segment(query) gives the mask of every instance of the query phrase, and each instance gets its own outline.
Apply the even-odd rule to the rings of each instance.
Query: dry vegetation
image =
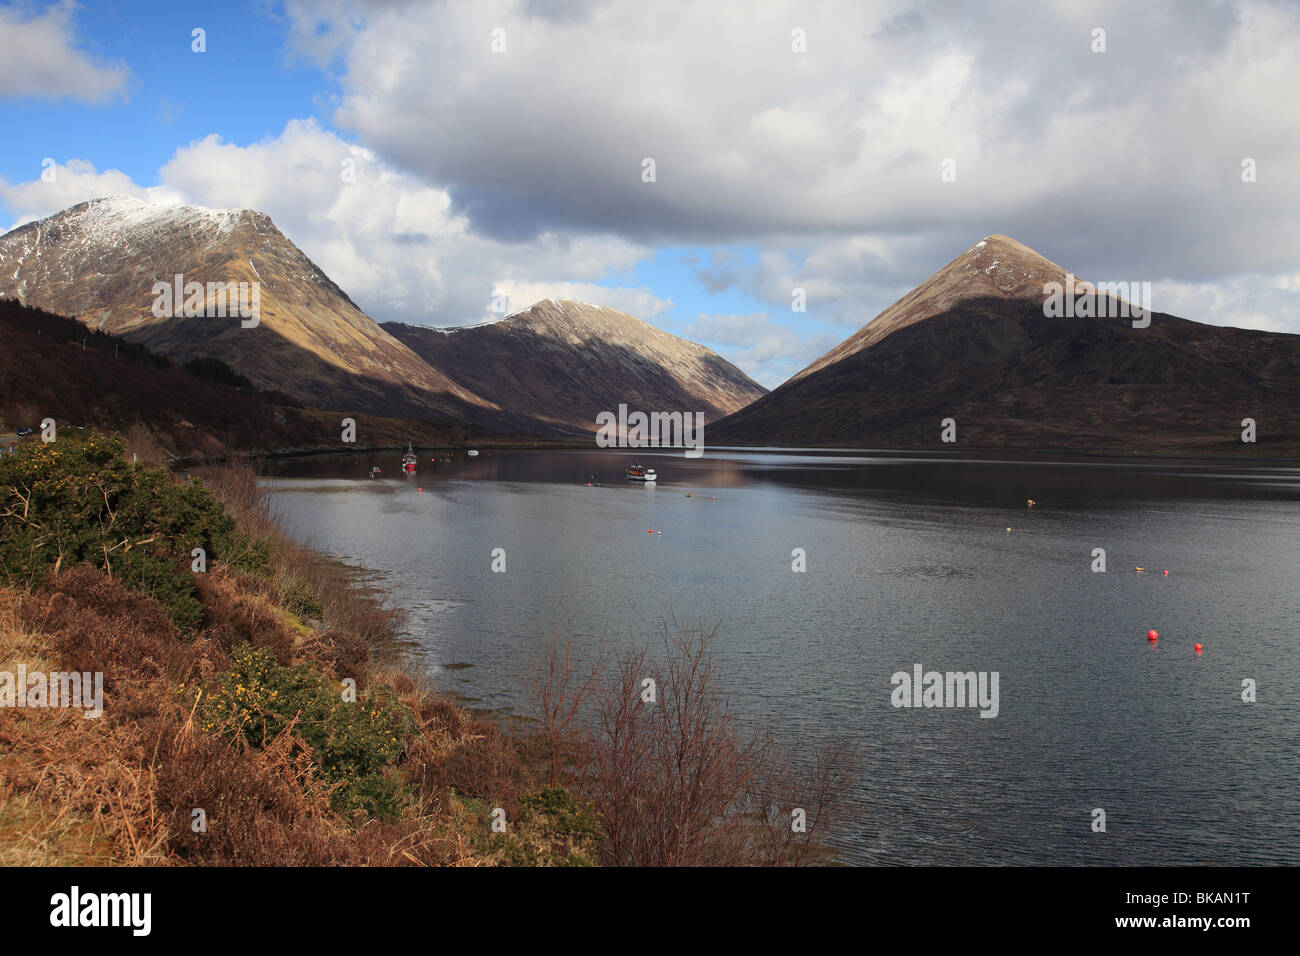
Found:
[[[743,730],[720,697],[708,630],[666,626],[657,643],[629,655],[581,663],[557,630],[531,684],[539,733],[515,735],[439,696],[374,653],[397,635],[401,617],[352,580],[346,568],[287,539],[268,515],[266,496],[248,469],[205,469],[201,480],[233,520],[242,551],[195,577],[202,622],[178,626],[167,605],[90,563],[0,588],[0,669],[103,671],[104,716],[87,720],[78,709],[0,708],[0,864],[468,865],[589,865],[802,864],[827,860],[821,843],[828,813],[849,779],[843,753],[827,752],[800,766],[766,738]],[[641,700],[642,680],[655,678],[660,694],[653,706]],[[807,809],[808,833],[789,826],[793,807]],[[506,811],[507,832],[492,832],[493,809]],[[345,701],[347,678],[356,681],[356,703]]]

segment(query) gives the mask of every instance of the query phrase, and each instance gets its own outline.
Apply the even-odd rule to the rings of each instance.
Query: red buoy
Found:
[[[654,534],[653,529],[648,529],[648,532],[646,533]]]
[[[1164,570],[1163,573],[1164,576],[1166,576],[1169,574],[1168,570]]]
[[[1157,642],[1158,638],[1158,634],[1156,630],[1149,630],[1147,635],[1148,641],[1153,643]]]
[[[1195,652],[1199,655],[1202,651],[1202,646],[1199,642],[1195,646]]]

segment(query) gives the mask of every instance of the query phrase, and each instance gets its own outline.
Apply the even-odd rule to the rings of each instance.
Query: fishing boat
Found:
[[[418,460],[418,456],[414,452],[412,446],[408,444],[408,449],[402,459],[403,470],[409,473],[415,472]]]
[[[657,480],[657,476],[654,469],[645,467],[635,462],[626,469],[626,476],[628,480],[647,482],[653,482]]]

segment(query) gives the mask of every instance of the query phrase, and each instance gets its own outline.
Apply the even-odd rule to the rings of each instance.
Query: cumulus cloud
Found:
[[[546,17],[524,2],[452,3],[442,5],[354,4],[336,120],[394,164],[446,188],[477,231],[515,238],[557,229],[610,230],[648,241],[694,242],[759,241],[774,234],[928,236],[931,251],[962,247],[992,231],[1039,238],[1069,253],[1081,271],[1094,269],[1105,246],[1148,275],[1284,267],[1300,253],[1294,222],[1300,202],[1289,178],[1300,149],[1300,101],[1284,94],[1300,82],[1300,10],[1292,4],[1257,2],[1211,7],[1192,17],[1174,2],[971,6],[923,2],[763,3],[734,18],[721,6],[688,2],[601,4],[579,19]],[[1240,182],[1240,162],[1249,156],[1259,163],[1257,183]],[[1092,30],[1107,28],[1106,52],[1093,52]],[[656,182],[640,178],[645,156],[656,159]],[[955,161],[956,182],[940,180],[945,159]],[[794,29],[806,32],[806,53],[792,50]],[[500,29],[504,51],[492,52],[492,31]]]
[[[1182,282],[1170,280],[1152,282],[1153,307],[1158,311],[1185,317],[1195,316],[1197,321],[1218,325],[1277,332],[1300,332],[1300,272],[1267,275],[1246,274],[1215,282]]]
[[[549,233],[526,243],[504,242],[473,233],[465,216],[453,211],[448,193],[384,163],[369,149],[348,143],[313,120],[291,120],[277,136],[245,146],[225,142],[215,134],[181,147],[159,171],[161,186],[140,187],[119,170],[99,172],[80,159],[55,168],[54,182],[35,181],[12,185],[0,180],[0,199],[21,213],[17,225],[98,196],[124,194],[157,201],[180,201],[218,208],[253,208],[269,214],[278,227],[375,319],[450,326],[501,318],[493,309],[495,290],[505,290],[516,309],[532,304],[527,296],[580,298],[649,317],[663,312],[672,303],[644,289],[609,288],[592,284],[610,272],[626,272],[649,253],[648,248],[615,236]]]
[[[0,200],[17,215],[12,227],[40,219],[89,199],[112,195],[127,195],[153,202],[179,202],[182,198],[180,193],[168,187],[140,187],[126,174],[118,170],[97,171],[88,160],[73,159],[61,164],[51,161],[42,170],[42,175],[31,181],[12,184],[0,177]]]
[[[0,7],[0,75],[0,98],[31,98],[48,100],[66,98],[92,103],[104,102],[125,95],[130,73],[123,64],[99,64],[77,47],[73,18],[75,4],[66,0],[39,13],[27,15],[17,6]]]
[[[698,314],[695,320],[680,324],[676,332],[682,336],[714,348],[765,387],[773,388],[841,341],[839,336],[823,333],[801,334],[788,326],[774,321],[765,313],[753,314]]]

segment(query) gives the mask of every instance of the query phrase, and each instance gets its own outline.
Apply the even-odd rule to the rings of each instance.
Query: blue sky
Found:
[[[106,103],[84,104],[71,97],[14,97],[0,100],[0,120],[6,129],[29,131],[27,138],[11,138],[0,157],[0,173],[13,182],[29,179],[43,157],[90,159],[98,169],[121,169],[140,185],[156,185],[158,171],[179,145],[216,132],[229,141],[247,143],[278,134],[288,117],[312,115],[330,96],[329,76],[308,62],[287,53],[285,20],[263,3],[202,2],[178,4],[132,1],[119,3],[87,4],[74,11],[76,46],[100,64],[124,67],[129,73],[124,95]],[[191,29],[202,26],[207,32],[208,51],[202,55],[191,52]],[[14,212],[0,202],[0,208],[10,220]]]
[[[1176,2],[1035,3],[1032,26],[1019,4],[934,6],[921,0],[762,2],[741,22],[714,5],[666,0],[655,8],[619,0],[593,7],[540,0],[422,3],[393,0],[70,3],[0,1],[0,124],[0,226],[18,225],[98,195],[123,192],[160,201],[261,208],[374,318],[450,326],[489,320],[495,293],[505,292],[512,311],[548,295],[608,304],[713,347],[769,387],[793,374],[986,234],[1005,232],[1087,279],[1152,281],[1158,310],[1213,323],[1300,332],[1300,233],[1294,175],[1300,168],[1300,105],[1278,91],[1299,86],[1300,6],[1278,2],[1221,3],[1190,18]],[[1244,186],[1238,172],[1244,156],[1259,164],[1259,181]],[[1108,25],[1110,48],[1095,49],[1096,24]],[[193,28],[206,30],[206,53],[191,51]],[[941,181],[940,165],[955,156],[958,177]],[[641,178],[644,157],[656,159],[656,182]],[[793,290],[804,289],[807,312],[791,311]],[[55,181],[41,180],[44,159],[55,160]]]

